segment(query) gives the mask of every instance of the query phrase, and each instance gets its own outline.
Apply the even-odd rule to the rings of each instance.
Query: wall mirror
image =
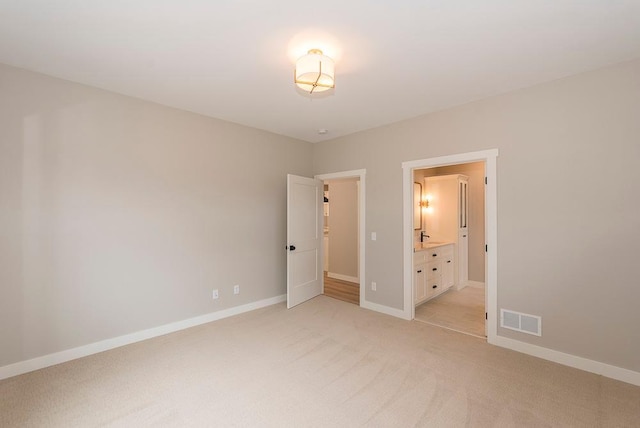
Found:
[[[413,193],[414,217],[414,230],[422,230],[422,212],[421,207],[422,191],[422,187],[421,183],[414,182]]]

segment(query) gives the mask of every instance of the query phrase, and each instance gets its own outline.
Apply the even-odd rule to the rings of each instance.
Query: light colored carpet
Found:
[[[481,337],[485,337],[485,290],[481,287],[468,286],[458,291],[453,288],[415,308],[415,319],[420,321],[447,328]]]
[[[532,427],[552,426],[605,427],[638,426],[640,419],[640,388],[489,345],[483,340],[417,322],[404,321],[323,296],[288,310],[281,304],[1,381],[0,386],[0,427],[180,426],[323,427],[410,427],[414,426],[445,427],[465,426]]]

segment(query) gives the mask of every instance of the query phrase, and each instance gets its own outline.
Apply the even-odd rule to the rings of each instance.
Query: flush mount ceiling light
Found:
[[[318,49],[310,49],[307,54],[301,57],[297,60],[294,75],[294,80],[297,86],[303,90],[311,94],[326,91],[335,87],[335,72],[334,61],[329,57],[324,55],[322,51]]]

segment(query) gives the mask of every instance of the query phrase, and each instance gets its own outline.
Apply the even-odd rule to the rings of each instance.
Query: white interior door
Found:
[[[323,293],[322,256],[321,247],[323,243],[323,181],[288,174],[287,180],[287,307],[290,308]]]

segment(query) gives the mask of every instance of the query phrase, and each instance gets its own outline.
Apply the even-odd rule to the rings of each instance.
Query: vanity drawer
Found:
[[[435,247],[424,252],[428,254],[427,255],[428,261],[436,260],[440,260],[443,256],[443,248],[441,247]]]
[[[437,247],[425,251],[427,254],[427,261],[441,260],[447,258],[453,257],[453,245],[445,245]]]
[[[433,277],[441,274],[442,272],[443,266],[441,261],[437,260],[435,261],[429,261],[427,264],[427,274],[431,277]]]
[[[433,280],[429,280],[427,283],[427,288],[426,293],[427,297],[431,297],[436,295],[440,293],[443,289],[438,276],[438,278]]]

